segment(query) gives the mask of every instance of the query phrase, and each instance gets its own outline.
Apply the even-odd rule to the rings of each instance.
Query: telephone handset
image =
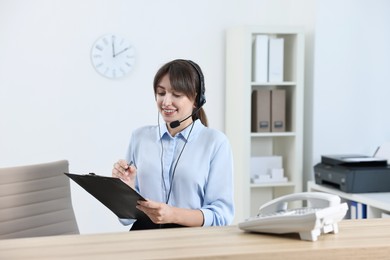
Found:
[[[338,233],[338,222],[344,218],[348,209],[347,203],[340,203],[340,196],[319,192],[302,192],[287,195],[277,198],[261,206],[257,215],[247,219],[243,222],[239,223],[239,228],[246,231],[252,232],[282,234],[289,233],[299,233],[301,240],[316,241],[321,233]],[[308,201],[308,207],[288,209],[288,203],[295,201]]]

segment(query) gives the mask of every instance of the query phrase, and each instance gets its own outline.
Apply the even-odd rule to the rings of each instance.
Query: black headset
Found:
[[[196,105],[199,110],[206,102],[205,92],[205,88],[204,77],[199,65],[194,62],[190,60],[186,60],[196,71],[198,75],[199,79],[199,90],[196,99]]]

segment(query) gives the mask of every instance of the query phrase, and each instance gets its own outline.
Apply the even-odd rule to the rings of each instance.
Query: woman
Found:
[[[132,229],[140,229],[184,226],[188,227],[207,226],[217,226],[230,224],[234,216],[233,193],[233,170],[232,155],[230,145],[225,135],[217,130],[208,128],[207,118],[202,107],[206,101],[203,75],[199,66],[194,62],[187,60],[174,60],[161,67],[155,76],[153,86],[158,111],[165,123],[161,124],[158,118],[158,126],[145,126],[134,131],[131,138],[126,160],[120,160],[113,165],[112,176],[119,178],[131,187],[137,190],[148,201],[139,201],[137,208],[145,213],[149,218],[139,220],[134,223]],[[121,220],[124,224],[132,221]]]

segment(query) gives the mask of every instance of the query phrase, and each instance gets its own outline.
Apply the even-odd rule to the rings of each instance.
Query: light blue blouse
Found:
[[[164,203],[168,200],[168,204],[177,207],[191,209],[200,209],[204,216],[204,226],[218,226],[231,224],[234,216],[233,177],[233,162],[231,148],[227,138],[222,132],[204,126],[199,119],[172,138],[165,124],[158,126],[145,126],[134,131],[131,138],[126,158],[129,162],[133,161],[137,168],[136,189],[145,198]],[[121,222],[131,224],[123,220]]]

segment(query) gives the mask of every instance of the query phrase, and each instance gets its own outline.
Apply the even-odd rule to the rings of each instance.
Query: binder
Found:
[[[282,38],[270,38],[269,41],[269,56],[268,81],[271,82],[283,82],[284,64],[284,39]]]
[[[286,90],[282,89],[273,89],[271,92],[271,123],[272,121],[271,127],[271,131],[274,132],[282,132],[286,131]]]
[[[357,205],[357,215],[359,219],[365,219],[367,218],[367,214],[366,205],[367,204],[359,203]]]
[[[350,201],[350,219],[358,219],[357,202],[354,201]]]
[[[136,208],[138,200],[145,200],[142,196],[118,178],[109,177],[92,174],[81,175],[69,173],[63,173],[66,175],[98,200],[120,218],[131,219],[137,219],[137,223],[140,220],[150,221],[146,214]]]
[[[353,219],[366,219],[367,217],[367,208],[366,204],[365,204],[358,202],[354,201],[350,201],[350,218]]]
[[[252,91],[252,106],[251,117],[252,115],[251,124],[251,132],[270,132],[271,130],[270,121],[271,123],[271,94],[270,90],[266,89],[261,89]]]
[[[253,76],[254,74],[253,80],[256,82],[267,82],[268,80],[268,63],[269,41],[269,36],[267,35],[256,35],[253,45]]]

